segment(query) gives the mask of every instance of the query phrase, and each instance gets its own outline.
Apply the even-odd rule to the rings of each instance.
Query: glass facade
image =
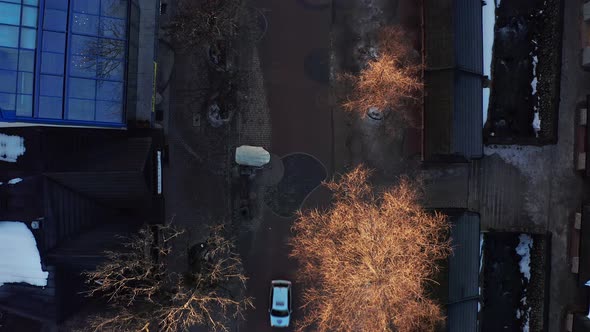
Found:
[[[3,118],[23,121],[108,126],[121,126],[125,123],[126,77],[126,62],[129,50],[129,17],[131,4],[126,0],[0,0],[0,111]],[[132,57],[137,58],[136,45]]]

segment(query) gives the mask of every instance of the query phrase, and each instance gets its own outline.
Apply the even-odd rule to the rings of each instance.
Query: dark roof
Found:
[[[454,156],[458,159],[469,159],[480,158],[483,154],[482,132],[483,122],[482,105],[483,91],[483,64],[482,17],[481,2],[466,0],[424,0],[425,47],[425,82],[426,92],[424,102],[424,159],[429,160],[441,159],[445,156]]]
[[[477,322],[479,291],[479,264],[480,219],[478,214],[467,212],[455,217],[451,218],[452,227],[451,234],[453,253],[449,258],[449,285],[447,309],[448,322],[447,325],[448,331],[455,332],[471,332],[477,330]]]
[[[483,153],[482,121],[483,117],[482,110],[483,99],[482,86],[482,78],[473,74],[457,71],[454,78],[455,82],[454,97],[454,108],[452,124],[451,153],[461,155],[468,159],[481,158]]]
[[[590,319],[585,315],[576,314],[574,317],[573,328],[572,332],[590,332]]]
[[[32,220],[39,220],[40,228],[32,231],[36,239],[44,269],[50,272],[48,286],[43,288],[22,284],[8,284],[0,287],[0,309],[43,322],[57,323],[79,308],[84,299],[79,293],[84,287],[80,272],[94,267],[104,259],[104,251],[116,249],[120,246],[120,241],[116,236],[133,234],[142,223],[163,223],[163,198],[153,194],[155,149],[162,149],[163,139],[162,133],[148,130],[123,131],[62,128],[46,128],[24,127],[20,128],[0,129],[2,133],[24,137],[26,152],[16,163],[0,163],[0,181],[16,177],[24,178],[22,182],[13,186],[0,186],[0,220],[21,220],[29,225]]]
[[[588,281],[590,281],[590,205],[584,205],[582,211],[582,219],[580,233],[579,260],[579,271],[578,275],[579,281],[579,285],[582,286]]]
[[[479,74],[483,73],[483,62],[482,5],[482,1],[466,0],[454,0],[454,34],[455,56],[455,64],[460,70],[464,70]],[[488,5],[494,5],[492,1],[488,1]]]

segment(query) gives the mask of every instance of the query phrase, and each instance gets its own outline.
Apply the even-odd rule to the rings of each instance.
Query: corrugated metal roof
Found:
[[[482,23],[482,1],[478,0],[454,0],[454,26],[455,36],[454,40],[455,50],[455,64],[459,69],[474,72],[472,73],[483,74],[483,46]]]
[[[425,74],[426,96],[424,102],[424,159],[435,160],[445,155],[467,159],[481,158],[483,154],[482,128],[483,124],[483,81],[483,46],[481,1],[467,0],[443,0],[435,1],[429,0],[424,3],[425,27],[425,59],[426,63]],[[447,120],[444,114],[451,114],[451,119]],[[436,16],[446,13],[447,17],[441,18]]]
[[[479,255],[480,221],[479,215],[474,213],[467,212],[457,217],[452,219],[451,237],[454,250],[453,254],[449,258],[449,288],[447,309],[448,311],[448,331],[455,332],[469,332],[476,331],[477,325],[477,308],[479,292],[478,288],[479,284],[478,280],[479,276]]]
[[[456,71],[454,81],[454,105],[452,125],[451,154],[458,154],[463,156],[468,159],[481,158],[483,154],[483,149],[482,126],[483,121],[482,106],[483,91],[482,78],[472,74]]]

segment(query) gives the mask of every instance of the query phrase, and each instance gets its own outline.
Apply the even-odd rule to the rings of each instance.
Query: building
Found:
[[[43,271],[49,272],[47,285],[42,287],[21,283],[8,283],[0,287],[0,311],[26,318],[54,328],[84,305],[83,281],[79,273],[94,267],[104,259],[104,251],[120,248],[120,241],[116,236],[132,234],[141,224],[164,223],[164,199],[162,189],[162,162],[165,155],[163,130],[150,128],[154,93],[154,58],[157,0],[0,0],[0,221],[16,221],[26,225],[33,235],[39,252]]]
[[[126,126],[128,119],[133,118],[136,110],[139,32],[139,6],[135,0],[1,0],[0,5],[0,122],[16,123],[68,125],[122,128]]]

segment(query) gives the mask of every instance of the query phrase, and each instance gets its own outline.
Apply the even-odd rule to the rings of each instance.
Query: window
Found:
[[[16,91],[16,86],[17,72],[15,71],[0,70],[0,92],[9,93],[15,93]]]
[[[18,94],[16,97],[16,114],[19,116],[25,116],[29,117],[32,116],[32,112],[33,104],[32,95],[26,95]]]
[[[101,0],[101,15],[104,16],[126,19],[127,7],[127,0]]]
[[[62,105],[62,98],[41,96],[39,98],[39,117],[44,118],[59,119],[63,119],[62,110],[63,106]]]
[[[19,50],[19,70],[32,72],[34,69],[34,65],[35,55],[34,51],[26,50]]]
[[[51,53],[47,52],[42,52],[41,59],[41,73],[54,74],[59,75],[63,75],[64,69],[64,54]]]
[[[65,47],[65,33],[45,31],[43,34],[42,49],[44,51],[59,53],[64,53]]]
[[[92,35],[98,35],[98,22],[99,18],[96,16],[77,13],[73,15],[72,27],[72,31],[75,33],[85,34]]]
[[[74,11],[81,13],[93,14],[98,15],[99,13],[99,1],[97,0],[92,1],[84,0],[73,0],[73,7]]]
[[[122,101],[123,97],[123,82],[98,81],[97,88],[97,99],[109,101]]]
[[[37,27],[37,18],[38,12],[37,8],[27,6],[23,6],[22,9],[22,25],[24,26],[33,27]]]
[[[0,25],[0,46],[11,47],[15,48],[18,47],[18,42],[19,28],[17,27],[2,25]]]
[[[16,26],[20,25],[20,12],[21,6],[18,4],[12,4],[8,3],[0,2],[0,23],[5,24],[16,25]]]
[[[120,103],[105,101],[96,101],[96,120],[104,122],[116,122],[114,123],[121,122],[123,119],[122,104]]]
[[[68,8],[68,0],[46,0],[45,3],[45,8],[48,9],[52,9],[67,10]],[[90,2],[94,2],[92,1],[87,1]]]
[[[45,75],[40,75],[40,95],[47,96],[62,97],[63,93],[63,76]]]
[[[27,94],[32,94],[33,92],[33,86],[34,78],[33,73],[23,72],[18,72],[17,92]]]
[[[0,94],[0,109],[3,110],[15,110],[15,99],[16,95],[15,94],[1,93]]]
[[[75,120],[85,120],[87,121],[94,120],[95,108],[95,101],[93,100],[81,99],[69,98],[68,105],[69,109],[68,114],[68,119]]]
[[[67,19],[67,15],[66,11],[50,9],[46,9],[44,17],[43,27],[45,30],[62,31],[66,30]]]
[[[35,49],[36,47],[36,31],[35,29],[25,28],[21,28],[20,37],[20,47],[22,48],[31,49]]]
[[[90,78],[94,78],[96,75],[96,63],[97,63],[96,59],[92,57],[72,55],[70,62],[70,75],[72,76]]]
[[[16,49],[4,48],[0,48],[0,69],[4,69],[15,70],[17,69],[18,59],[18,50]]]
[[[69,82],[69,86],[70,92],[69,96],[76,98],[94,99],[96,91],[96,81],[91,79],[70,78]]]

